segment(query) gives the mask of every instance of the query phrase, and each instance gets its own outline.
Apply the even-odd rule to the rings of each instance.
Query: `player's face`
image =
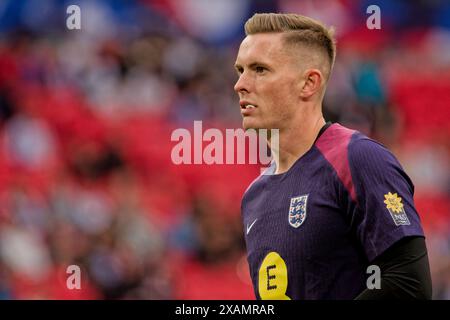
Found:
[[[234,87],[239,96],[244,129],[282,129],[288,127],[300,99],[298,94],[301,81],[301,70],[291,51],[285,49],[281,33],[261,33],[247,36],[241,44],[236,61],[235,66],[239,77]]]

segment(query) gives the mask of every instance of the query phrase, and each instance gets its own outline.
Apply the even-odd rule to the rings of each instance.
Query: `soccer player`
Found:
[[[358,132],[334,123],[326,123],[322,114],[322,101],[335,58],[336,49],[332,31],[317,21],[299,14],[254,14],[245,24],[246,36],[240,46],[235,65],[239,77],[234,88],[239,96],[244,129],[279,129],[279,149],[271,148],[275,160],[269,168],[249,186],[242,199],[242,213],[249,266],[255,294],[258,299],[431,299],[431,280],[424,234],[413,201],[413,184],[391,152],[382,145]]]

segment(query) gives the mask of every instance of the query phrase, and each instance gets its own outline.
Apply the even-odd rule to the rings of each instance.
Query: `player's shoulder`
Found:
[[[353,179],[364,179],[370,177],[370,179],[380,178],[381,179],[394,172],[400,173],[402,176],[406,177],[404,170],[394,153],[380,142],[370,138],[356,130],[349,142],[347,150],[348,164]]]
[[[328,128],[319,138],[315,144],[325,159],[334,169],[338,178],[349,192],[353,199],[356,200],[356,193],[355,184],[358,184],[367,179],[382,178],[387,172],[398,171],[402,171],[401,167],[396,158],[384,145],[370,138],[358,131],[347,128],[339,124],[335,123]]]
[[[353,136],[349,143],[348,148],[348,159],[351,165],[359,166],[361,165],[370,166],[379,165],[384,166],[390,164],[399,164],[396,158],[390,150],[384,145],[378,141],[374,140],[359,132],[356,132]]]
[[[244,198],[247,193],[251,190],[257,189],[257,190],[265,188],[264,187],[265,183],[267,183],[266,179],[265,178],[269,175],[270,175],[274,174],[276,169],[276,165],[274,161],[272,161],[268,167],[261,169],[261,171],[260,175],[255,178],[248,186],[244,192],[243,197]]]
[[[358,131],[348,128],[337,123],[334,123],[322,134],[316,143],[317,147],[328,160],[334,162],[338,161],[347,162],[353,162],[364,161],[369,155],[391,155],[390,151],[385,146],[379,142],[370,138]]]
[[[347,128],[337,123],[333,123],[321,134],[315,143],[316,147],[326,160],[328,162],[339,171],[342,166],[348,165],[348,157],[349,147],[353,140],[359,135],[358,131]]]

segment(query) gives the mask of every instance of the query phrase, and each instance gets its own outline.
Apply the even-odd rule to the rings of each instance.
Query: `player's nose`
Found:
[[[249,92],[249,83],[247,77],[243,72],[239,77],[234,86],[234,89],[238,94],[242,92]]]

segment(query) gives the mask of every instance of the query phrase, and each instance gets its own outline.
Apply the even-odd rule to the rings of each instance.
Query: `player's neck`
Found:
[[[269,143],[276,165],[276,174],[280,174],[289,170],[291,166],[313,146],[315,140],[321,129],[326,123],[321,113],[314,116],[310,115],[304,120],[292,121],[297,124],[279,131],[279,143],[278,150]]]

